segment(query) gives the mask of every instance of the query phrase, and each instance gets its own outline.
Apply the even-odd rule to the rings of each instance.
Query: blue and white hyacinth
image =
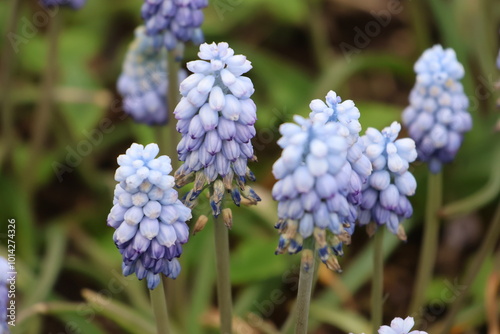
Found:
[[[362,138],[365,149],[365,153],[372,163],[373,173],[369,176],[368,181],[363,187],[363,195],[358,220],[361,225],[365,225],[371,222],[385,226],[393,233],[402,239],[406,238],[404,230],[400,224],[403,220],[412,216],[413,209],[408,197],[414,195],[417,184],[415,178],[409,170],[409,164],[417,158],[417,152],[415,148],[415,142],[409,138],[397,139],[401,128],[399,123],[393,122],[390,127],[386,127],[381,132],[373,128],[368,128]]]
[[[256,160],[251,140],[255,136],[256,106],[251,97],[254,92],[253,82],[243,74],[253,67],[244,55],[234,55],[234,51],[225,43],[202,44],[198,55],[202,60],[187,62],[187,68],[193,73],[180,84],[181,99],[174,112],[177,122],[177,129],[183,136],[177,148],[179,160],[185,162],[175,173],[177,186],[181,186],[194,181],[194,188],[187,194],[186,203],[191,206],[206,186],[211,185],[211,204],[213,215],[217,217],[221,212],[221,205],[225,191],[231,192],[234,203],[239,205],[243,196],[249,204],[256,204],[261,198],[246,184],[247,180],[255,181],[255,177],[247,166],[248,160]]]
[[[415,65],[414,69],[417,74],[416,83],[410,94],[410,104],[404,111],[402,117],[403,123],[407,128],[410,136],[416,143],[418,154],[418,159],[429,164],[429,168],[432,173],[440,172],[443,164],[453,161],[463,141],[464,133],[470,130],[472,126],[472,119],[467,110],[469,103],[468,99],[459,80],[464,77],[464,68],[458,61],[453,49],[444,49],[439,44],[425,51]]]
[[[113,206],[107,220],[108,225],[116,229],[113,238],[123,258],[123,274],[127,276],[133,273],[141,280],[146,277],[149,289],[153,289],[160,283],[160,273],[172,278],[177,278],[180,271],[180,265],[177,259],[182,253],[182,244],[188,241],[189,231],[186,221],[191,219],[191,210],[182,204],[174,187],[174,178],[169,174],[172,170],[170,157],[164,156],[156,157],[159,152],[158,144],[150,144],[145,147],[134,143],[125,153],[117,158],[120,166],[115,172],[115,180],[119,182],[115,189],[114,194]]]
[[[278,201],[278,216],[279,220],[276,226],[280,231],[280,238],[276,254],[286,253],[293,254],[301,251],[305,243],[310,245],[316,243],[320,259],[326,264],[329,269],[339,271],[340,267],[335,255],[342,255],[342,243],[349,243],[353,227],[351,222],[357,213],[348,201],[352,168],[347,158],[349,145],[347,138],[349,134],[347,128],[336,122],[328,122],[324,119],[320,120],[305,119],[299,116],[294,116],[295,123],[286,123],[280,126],[280,132],[282,136],[278,141],[278,145],[283,148],[281,156],[273,166],[273,174],[278,181],[274,186],[272,192],[274,199]]]

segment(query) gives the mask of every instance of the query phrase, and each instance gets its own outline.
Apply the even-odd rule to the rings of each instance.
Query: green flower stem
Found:
[[[324,33],[328,30],[325,29],[320,1],[316,0],[308,0],[309,10],[309,19],[311,39],[314,52],[318,66],[323,69],[327,68],[328,64],[331,62],[334,55],[332,51],[329,46],[328,36]]]
[[[447,205],[442,208],[439,213],[442,218],[452,218],[469,213],[485,205],[494,199],[500,191],[500,145],[498,145],[494,153],[490,177],[486,185],[478,191],[470,196]]]
[[[223,221],[221,215],[215,219],[214,226],[216,259],[217,275],[217,291],[218,303],[220,314],[220,320],[221,326],[220,330],[221,334],[232,334],[232,302],[231,287],[230,272],[229,249],[229,235],[228,230]]]
[[[383,250],[384,228],[379,228],[376,232],[374,238],[373,267],[373,275],[371,297],[372,326],[373,330],[372,333],[376,333],[382,324],[383,320],[383,280],[384,274],[383,270],[384,264]]]
[[[292,310],[289,314],[289,315],[283,324],[280,330],[281,333],[286,334],[293,333],[294,326],[295,322],[295,314],[297,313],[297,309],[298,305],[296,300],[293,305]],[[318,279],[318,270],[314,270],[314,274],[312,286],[316,286],[316,283]],[[320,261],[319,256],[315,256],[315,267],[319,269]]]
[[[438,245],[439,223],[438,212],[442,204],[442,173],[433,174],[429,172],[428,179],[426,210],[423,241],[421,247],[417,276],[413,292],[413,297],[410,309],[410,314],[420,314],[419,309],[424,305],[427,288],[431,280],[436,257],[437,253]]]
[[[2,54],[0,58],[2,61],[1,66],[2,70],[0,74],[0,96],[2,115],[3,144],[0,153],[0,168],[7,159],[10,151],[14,145],[14,140],[15,136],[13,114],[10,89],[12,87],[11,83],[13,67],[13,47],[5,41]],[[6,32],[15,32],[16,30],[20,15],[21,0],[13,0],[11,3],[11,11],[7,17],[9,18],[7,23]]]
[[[484,263],[485,258],[492,253],[500,236],[500,202],[497,206],[496,212],[487,232],[480,248],[472,260],[466,272],[463,284],[465,287],[457,297],[457,298],[453,303],[450,310],[447,314],[445,319],[443,328],[440,333],[445,334],[450,333],[450,330],[457,315],[461,308],[469,290],[481,268]]]
[[[163,134],[162,142],[159,143],[160,147],[165,147],[165,152],[168,154],[172,161],[172,165],[174,172],[179,166],[177,155],[177,146],[180,140],[179,135],[176,129],[176,121],[173,113],[180,97],[179,88],[178,72],[180,67],[180,62],[176,61],[174,51],[169,51],[168,54],[167,64],[168,72],[168,89],[167,93],[168,107],[168,122],[167,126],[163,127]]]
[[[138,312],[116,301],[111,299],[104,295],[87,289],[83,289],[82,294],[83,298],[89,303],[90,309],[105,316],[113,321],[128,332],[139,334],[153,334],[158,333],[155,328],[150,319],[140,316]]]
[[[311,298],[312,286],[314,277],[315,267],[314,254],[312,249],[303,249],[302,254],[300,268],[297,302],[296,317],[296,325],[295,334],[306,334],[308,327],[309,310]]]
[[[155,289],[150,291],[151,302],[156,322],[157,334],[167,334],[170,332],[169,327],[169,322],[166,302],[163,285],[161,282]]]

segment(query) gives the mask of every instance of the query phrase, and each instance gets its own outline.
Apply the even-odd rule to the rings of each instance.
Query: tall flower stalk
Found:
[[[181,268],[177,258],[182,254],[182,245],[188,240],[189,232],[186,221],[191,219],[191,210],[183,205],[178,198],[178,194],[174,187],[174,178],[168,174],[172,171],[170,160],[166,155],[155,158],[159,151],[158,145],[150,144],[145,147],[137,144],[132,144],[125,154],[118,157],[119,167],[116,172],[114,179],[120,183],[115,187],[113,206],[108,217],[108,225],[116,229],[113,238],[123,258],[123,274],[127,276],[133,273],[141,280],[146,278],[149,290],[159,287],[152,295],[152,301],[158,326],[159,334],[168,327],[165,302],[163,288],[160,282],[163,275],[175,279],[179,274]]]
[[[230,193],[233,202],[238,206],[243,202],[256,205],[260,198],[251,187],[246,184],[247,180],[254,181],[255,177],[247,166],[248,160],[255,161],[251,140],[255,134],[256,107],[251,97],[254,91],[253,82],[243,74],[253,68],[244,55],[234,55],[234,51],[225,42],[217,44],[202,44],[198,55],[201,60],[187,62],[187,68],[193,73],[180,84],[181,99],[174,112],[177,121],[177,129],[183,136],[177,147],[179,160],[185,162],[175,173],[176,183],[179,188],[194,181],[193,187],[185,196],[184,201],[188,207],[195,207],[199,196],[204,190],[208,188],[210,206],[217,225],[214,229],[215,233],[217,270],[218,278],[218,297],[221,316],[221,333],[232,333],[232,312],[229,270],[229,246],[227,228],[221,225],[232,226],[232,209],[224,207],[226,193]]]
[[[441,171],[444,164],[453,161],[463,141],[464,133],[470,130],[472,126],[471,115],[467,112],[468,100],[459,81],[464,75],[464,68],[457,60],[455,52],[451,49],[443,49],[439,44],[425,51],[415,65],[415,71],[417,75],[416,83],[410,95],[410,104],[404,111],[402,116],[404,125],[408,128],[408,133],[416,142],[419,160],[427,162],[430,172],[428,179],[428,191],[423,243],[420,256],[416,281],[413,293],[414,297],[410,307],[411,312],[417,312],[424,302],[424,296],[432,275],[438,246],[439,222],[438,213],[442,204],[442,178]]]
[[[390,126],[385,128],[381,132],[373,128],[368,128],[362,139],[364,150],[372,165],[373,172],[363,186],[362,202],[360,206],[359,221],[360,225],[366,225],[369,235],[375,235],[373,260],[374,270],[372,284],[372,323],[374,333],[381,324],[383,316],[383,306],[382,302],[383,292],[383,231],[378,227],[385,226],[402,240],[406,240],[406,235],[401,223],[412,215],[413,209],[407,197],[415,194],[417,182],[409,170],[409,164],[415,160],[417,156],[414,140],[407,138],[397,139],[401,128],[400,123],[394,122]]]

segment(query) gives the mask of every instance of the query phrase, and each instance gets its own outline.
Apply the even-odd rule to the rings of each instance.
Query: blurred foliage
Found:
[[[496,107],[498,71],[495,67],[500,23],[500,3],[490,0],[437,0],[401,2],[402,13],[390,16],[392,21],[355,54],[345,58],[339,45],[343,42],[354,46],[357,28],[362,30],[393,1],[299,0],[278,1],[258,0],[211,0],[203,27],[207,41],[227,41],[237,53],[245,54],[254,66],[249,73],[256,88],[254,97],[258,107],[257,135],[253,142],[260,162],[251,165],[258,179],[258,192],[265,200],[255,208],[234,208],[234,226],[231,232],[231,271],[236,315],[256,333],[274,333],[285,321],[295,299],[298,257],[273,254],[278,238],[274,229],[276,206],[269,193],[274,181],[270,170],[279,153],[276,143],[279,124],[292,119],[293,114],[308,115],[310,99],[324,97],[328,90],[334,90],[345,99],[353,99],[360,110],[362,126],[381,128],[399,119],[414,81],[413,64],[423,50],[437,43],[454,48],[466,69],[465,88],[471,100],[471,110],[475,123],[455,161],[445,169],[445,204],[471,195],[487,182],[491,168],[493,149],[500,144],[499,134],[493,134],[493,125],[499,117]],[[152,321],[145,285],[134,278],[118,279],[121,259],[112,241],[112,229],[106,226],[106,217],[111,205],[116,159],[133,141],[146,144],[155,140],[155,129],[136,124],[122,113],[115,85],[126,49],[133,36],[133,29],[140,24],[140,0],[104,1],[88,0],[87,5],[78,13],[61,9],[54,18],[64,24],[59,39],[57,82],[54,92],[55,103],[38,161],[28,167],[33,151],[33,134],[39,125],[34,122],[39,102],[47,92],[41,89],[47,62],[48,26],[42,25],[20,45],[11,67],[13,75],[8,87],[0,87],[14,107],[14,138],[3,138],[1,147],[11,146],[10,157],[1,162],[0,185],[0,208],[2,223],[13,216],[17,221],[19,318],[21,322],[12,333],[144,333],[120,321],[120,310],[133,313],[141,321]],[[371,273],[371,242],[360,228],[340,262],[346,271],[341,275],[321,272],[311,308],[311,333],[368,332],[369,304],[368,283]],[[167,289],[176,333],[216,333],[215,277],[212,227],[210,222],[204,230],[191,238],[181,259],[183,272]],[[421,235],[421,223],[424,207],[426,166],[416,163],[414,170],[420,186],[414,199],[415,218],[405,225],[410,236],[404,245],[391,235],[386,238],[386,290],[390,291],[384,316],[386,322],[396,316],[406,316]],[[488,258],[476,280],[464,311],[477,333],[484,332],[484,284],[493,269],[493,258]],[[427,301],[438,299],[446,288],[443,282],[460,278],[467,266],[467,260],[481,243],[481,238],[467,248],[458,247],[460,262],[436,268],[436,277],[427,294]],[[68,163],[68,154],[96,131],[103,136],[59,181],[53,169],[54,162]],[[45,12],[36,1],[22,1],[21,19],[15,32],[22,36],[36,13]],[[481,229],[485,231],[499,200],[498,195],[475,210]],[[0,36],[7,36],[7,23],[13,0],[0,2]],[[111,294],[103,301],[81,296],[84,289]],[[187,46],[185,61],[196,58],[196,47]],[[2,55],[12,45],[3,37],[0,46]],[[25,186],[26,173],[34,175],[34,187]],[[111,285],[118,280],[127,287],[115,293]],[[110,132],[100,131],[103,120],[111,120]],[[196,210],[196,215],[207,213],[203,207]],[[250,311],[264,320],[249,317]],[[2,241],[0,254],[7,253]],[[432,323],[442,321],[443,312]],[[68,329],[70,323],[81,331]]]

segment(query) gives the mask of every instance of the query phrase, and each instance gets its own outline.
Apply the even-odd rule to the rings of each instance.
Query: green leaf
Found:
[[[261,239],[257,240],[250,238],[243,242],[232,254],[231,259],[231,279],[234,284],[252,283],[253,282],[270,278],[274,276],[279,276],[290,266],[289,261],[291,256],[283,255],[273,255],[276,248],[277,239]]]

